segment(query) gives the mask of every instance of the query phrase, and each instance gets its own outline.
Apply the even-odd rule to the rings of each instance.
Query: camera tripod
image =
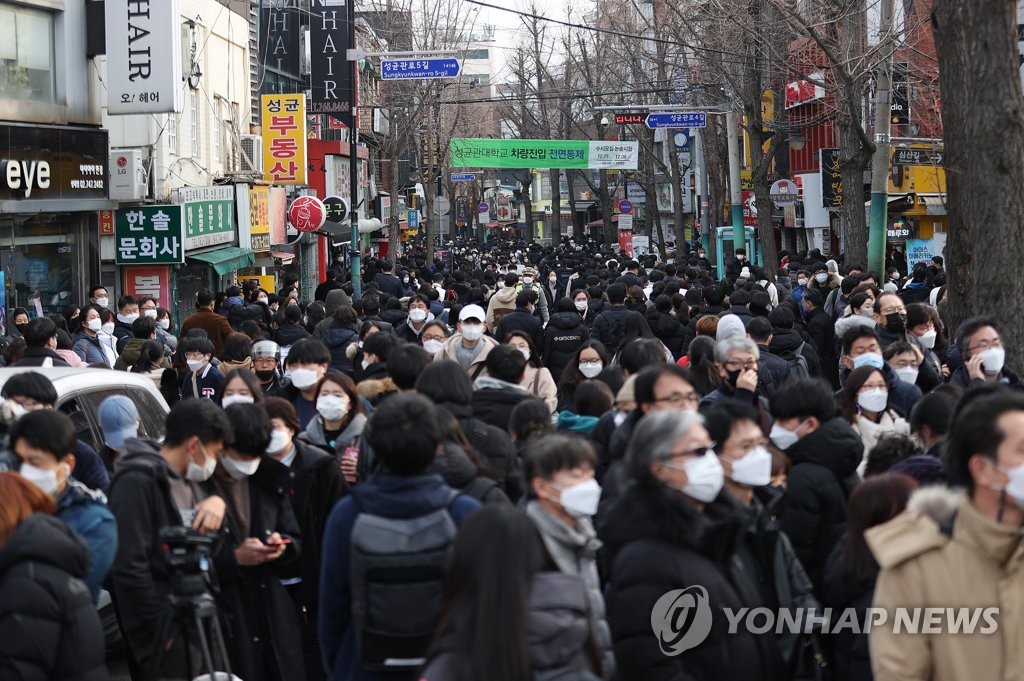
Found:
[[[198,647],[201,657],[199,671],[208,675],[209,681],[232,680],[228,655],[218,616],[218,610],[215,600],[208,591],[203,574],[175,574],[172,578],[172,592],[169,598],[173,610],[166,615],[158,627],[159,635],[157,641],[158,649],[145,680],[154,681],[160,678],[161,665],[167,652],[163,642],[174,639],[179,632],[183,641],[187,672],[190,678],[196,668],[193,665],[190,634],[194,629],[198,639]],[[222,668],[217,669],[218,659]]]

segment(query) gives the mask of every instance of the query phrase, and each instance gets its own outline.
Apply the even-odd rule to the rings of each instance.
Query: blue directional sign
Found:
[[[407,229],[412,230],[419,230],[419,214],[418,210],[411,209],[407,211]]]
[[[450,178],[452,182],[470,182],[475,181],[476,177],[474,173],[464,173],[460,174],[452,174]]]
[[[707,114],[704,112],[698,112],[676,113],[664,112],[666,113],[650,113],[647,117],[645,123],[648,128],[702,128],[706,127],[707,121]]]
[[[462,64],[457,58],[442,58],[438,59],[385,59],[381,61],[381,80],[427,79],[436,78],[458,78],[461,72]]]

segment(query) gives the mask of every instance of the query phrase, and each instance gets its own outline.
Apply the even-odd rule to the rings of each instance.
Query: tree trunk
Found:
[[[396,262],[398,255],[398,250],[400,238],[400,216],[398,212],[399,186],[399,164],[396,158],[389,163],[391,210],[391,214],[388,227],[388,240],[389,246],[388,261],[392,263]]]
[[[1024,361],[1024,317],[1017,308],[1024,286],[1019,270],[1024,257],[1024,240],[1020,239],[1024,212],[1024,105],[1018,71],[1016,2],[984,0],[935,0],[932,16],[939,66],[945,140],[944,164],[947,169],[948,202],[948,238],[945,250],[951,331],[965,318],[979,314],[993,314],[1002,326],[1001,335],[1010,359],[1008,365],[1019,369]]]
[[[551,220],[549,237],[553,246],[557,246],[561,237],[561,203],[560,180],[561,171],[558,168],[549,170],[549,179],[551,186]]]
[[[610,247],[618,243],[618,238],[616,226],[611,222],[612,212],[610,190],[608,180],[608,174],[606,170],[599,170],[600,177],[599,196],[602,215],[605,246]]]
[[[867,249],[868,229],[863,191],[864,185],[864,177],[863,152],[859,137],[853,126],[861,124],[844,115],[839,123],[840,171],[842,177],[843,193],[842,211],[844,226],[845,262],[867,266]]]

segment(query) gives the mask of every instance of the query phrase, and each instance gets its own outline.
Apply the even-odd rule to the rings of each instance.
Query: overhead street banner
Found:
[[[450,141],[450,167],[494,168],[575,169],[603,169],[636,170],[638,162],[638,143],[634,141],[536,140],[456,138]]]

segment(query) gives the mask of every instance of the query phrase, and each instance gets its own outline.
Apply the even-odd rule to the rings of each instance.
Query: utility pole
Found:
[[[745,233],[743,217],[740,160],[739,137],[737,111],[726,112],[729,170],[730,199],[733,234],[733,252],[744,248],[745,238]],[[753,254],[748,254],[749,258]]]
[[[880,43],[882,58],[876,73],[875,91],[873,100],[875,112],[874,139],[876,147],[872,160],[869,237],[868,242],[868,268],[873,271],[884,272],[887,229],[887,213],[889,162],[891,143],[891,92],[893,0],[881,0]],[[847,197],[852,200],[854,193],[850,192]]]
[[[357,144],[358,68],[359,60],[353,58],[350,62],[351,74],[351,88],[350,111],[347,117],[349,132],[350,209],[351,230],[350,234],[351,242],[350,255],[352,284],[355,297],[360,297],[362,291],[360,253],[360,236],[358,226],[359,206],[358,197],[359,181],[357,157]],[[347,10],[348,45],[351,49],[356,49],[356,27],[355,2],[347,2]]]

